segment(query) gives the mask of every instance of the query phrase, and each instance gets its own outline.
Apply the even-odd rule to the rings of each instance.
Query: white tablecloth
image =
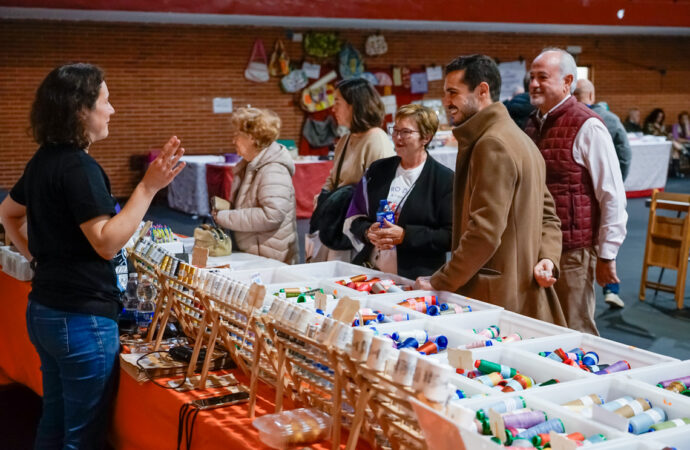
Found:
[[[206,177],[206,164],[211,163],[224,163],[226,158],[222,155],[192,155],[190,156],[184,156],[180,159],[186,163],[186,166],[168,187],[167,199],[170,207],[193,215],[210,216],[210,210]]]
[[[632,155],[631,162],[628,175],[624,183],[625,191],[629,193],[634,192],[640,192],[641,195],[649,195],[648,191],[655,188],[664,188],[666,184],[671,147],[671,142],[666,140],[654,140],[639,139],[635,140],[630,140]]]

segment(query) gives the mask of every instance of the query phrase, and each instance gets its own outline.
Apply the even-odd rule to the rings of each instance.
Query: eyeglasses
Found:
[[[393,128],[392,131],[392,137],[394,137],[398,136],[403,138],[406,139],[411,135],[414,133],[419,133],[419,131],[415,130],[405,129],[401,129]]]

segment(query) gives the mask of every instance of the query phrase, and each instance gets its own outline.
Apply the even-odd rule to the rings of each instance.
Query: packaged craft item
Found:
[[[259,432],[259,437],[263,443],[272,448],[279,449],[284,449],[296,446],[301,446],[313,444],[329,437],[332,421],[331,417],[327,414],[314,408],[302,408],[278,413],[265,415],[254,420],[252,424]]]

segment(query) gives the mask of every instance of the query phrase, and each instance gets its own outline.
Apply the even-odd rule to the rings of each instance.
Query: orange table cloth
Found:
[[[182,405],[197,398],[211,396],[223,389],[212,389],[182,393],[161,388],[150,382],[139,383],[121,369],[111,434],[111,440],[115,448],[128,450],[173,449],[177,447],[178,414]],[[0,384],[21,383],[42,396],[40,360],[28,337],[25,320],[25,312],[31,287],[30,283],[17,280],[0,271],[0,290],[3,294],[4,313],[0,317]],[[247,403],[199,412],[194,427],[192,447],[202,449],[269,449],[259,440],[258,432],[251,424],[252,420],[247,417],[248,407]],[[274,411],[275,390],[260,381],[255,412],[257,417]],[[248,387],[250,380],[238,369],[233,371],[239,382]],[[311,448],[330,449],[330,443],[324,442]],[[284,402],[284,409],[292,409],[294,405],[287,398]],[[340,442],[344,444],[348,440],[345,434]]]

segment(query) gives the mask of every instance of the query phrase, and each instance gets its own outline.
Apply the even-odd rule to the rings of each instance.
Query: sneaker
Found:
[[[623,308],[624,308],[625,305],[623,301],[617,294],[609,292],[610,293],[606,293],[604,298],[605,302],[609,305],[609,307],[618,309]]]

